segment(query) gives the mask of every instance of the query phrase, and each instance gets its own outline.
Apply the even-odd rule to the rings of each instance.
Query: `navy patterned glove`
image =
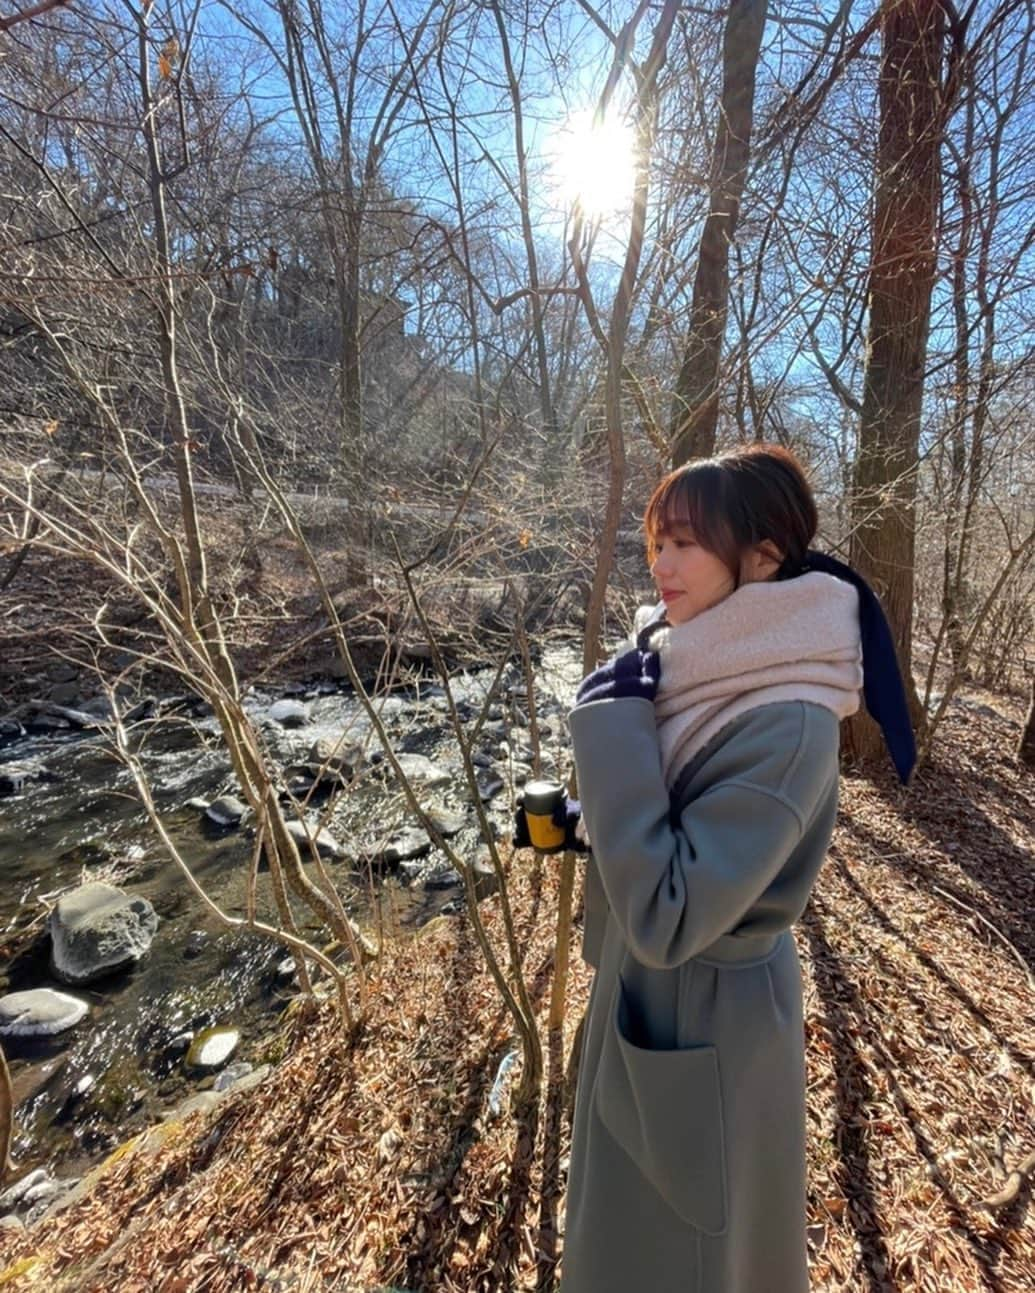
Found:
[[[629,650],[600,666],[584,679],[576,694],[576,706],[602,700],[637,698],[653,701],[657,691],[660,675],[660,658],[657,652],[637,648]]]

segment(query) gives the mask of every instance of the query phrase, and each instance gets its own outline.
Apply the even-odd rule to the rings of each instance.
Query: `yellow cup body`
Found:
[[[525,814],[529,835],[534,848],[544,851],[557,849],[564,845],[565,835],[565,829],[556,825],[550,816],[531,813],[526,810]]]

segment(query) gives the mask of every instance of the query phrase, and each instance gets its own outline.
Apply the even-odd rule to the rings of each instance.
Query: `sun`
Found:
[[[553,166],[555,187],[565,205],[572,206],[578,201],[587,217],[602,217],[627,209],[632,199],[635,174],[635,141],[632,127],[614,117],[595,124],[593,112],[574,113],[556,134]]]

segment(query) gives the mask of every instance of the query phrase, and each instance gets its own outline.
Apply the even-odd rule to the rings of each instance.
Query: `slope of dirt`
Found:
[[[390,954],[369,980],[369,1024],[348,1053],[332,1010],[301,1030],[268,1084],[175,1131],[155,1153],[128,1152],[110,1167],[94,1193],[10,1244],[0,1288],[179,1293],[240,1289],[482,1291],[555,1288],[563,1245],[563,1191],[568,1134],[560,1047],[547,1048],[545,1097],[525,1119],[487,1116],[487,1098],[511,1031],[466,921],[441,919]],[[814,1292],[1020,1293],[1035,1286],[1035,1230],[1029,1181],[998,1210],[982,1204],[1035,1145],[1035,1002],[1030,971],[1035,959],[1032,779],[1010,756],[1017,724],[994,714],[957,710],[947,722],[935,758],[907,792],[857,776],[845,778],[840,819],[831,855],[797,935],[805,979],[809,1095],[809,1240]],[[551,981],[557,874],[520,855],[511,862],[511,887],[527,983],[545,1022]],[[575,960],[565,1051],[588,993],[589,973]],[[501,933],[497,898],[482,904],[498,943]]]

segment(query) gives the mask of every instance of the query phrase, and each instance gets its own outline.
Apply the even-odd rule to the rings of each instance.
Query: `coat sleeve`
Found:
[[[793,852],[837,768],[836,751],[809,749],[808,706],[795,703],[754,712],[745,726],[722,749],[704,790],[684,807],[677,827],[671,822],[669,795],[663,779],[652,703],[638,698],[579,705],[570,717],[581,802],[595,859],[611,909],[636,960],[652,968],[672,968],[695,956],[721,936],[732,931],[769,886]]]

